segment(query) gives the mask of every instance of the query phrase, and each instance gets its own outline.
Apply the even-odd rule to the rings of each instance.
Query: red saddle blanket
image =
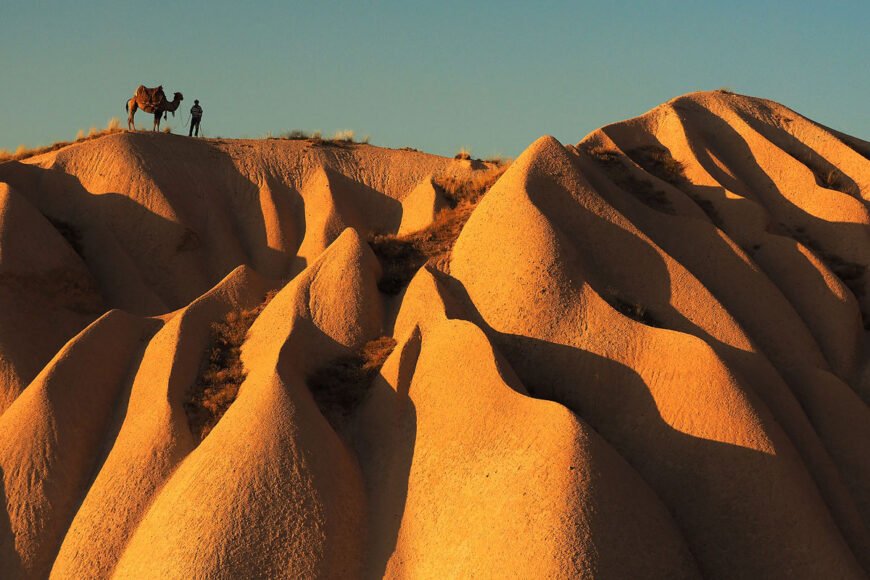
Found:
[[[145,87],[143,84],[136,88],[135,97],[138,107],[149,113],[153,112],[156,107],[165,101],[165,95],[162,86],[151,88]]]

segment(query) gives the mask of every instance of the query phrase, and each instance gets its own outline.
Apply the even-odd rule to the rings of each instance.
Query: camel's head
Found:
[[[174,95],[174,100],[179,102],[183,100],[183,96],[181,92],[175,92]]]

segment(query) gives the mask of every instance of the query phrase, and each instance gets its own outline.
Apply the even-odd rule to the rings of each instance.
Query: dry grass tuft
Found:
[[[370,136],[366,135],[359,141],[355,141],[355,132],[351,130],[347,130],[337,131],[331,139],[324,139],[320,130],[311,132],[297,129],[293,129],[274,136],[270,133],[264,138],[271,139],[298,140],[312,141],[319,145],[336,145],[367,144],[370,142]]]
[[[321,412],[337,431],[342,427],[364,399],[374,378],[396,345],[396,341],[392,337],[382,336],[367,343],[357,352],[336,359],[314,371],[306,380],[311,393]]]
[[[818,184],[823,187],[841,192],[854,197],[860,198],[860,190],[856,183],[844,173],[840,170],[836,168],[832,168],[826,171],[818,171],[811,168]]]
[[[811,150],[804,148],[790,153],[791,155],[805,166],[812,172],[816,184],[821,187],[841,192],[860,199],[861,195],[860,189],[857,183],[846,174],[821,156]]]
[[[201,442],[214,427],[237,397],[239,389],[247,374],[241,362],[241,348],[253,323],[272,298],[278,293],[276,289],[266,294],[262,303],[254,308],[246,310],[234,310],[229,312],[222,321],[212,324],[211,333],[211,342],[197,378],[189,392],[184,406],[191,431]]]
[[[619,151],[609,148],[603,145],[586,146],[586,152],[599,161],[607,163],[621,163],[621,155]]]
[[[601,145],[586,148],[587,153],[597,161],[599,165],[613,182],[622,190],[633,195],[644,204],[655,210],[672,215],[677,214],[666,193],[655,186],[652,181],[636,177],[624,163],[624,156],[619,152]]]
[[[630,158],[647,171],[660,179],[677,187],[684,185],[687,181],[685,177],[683,164],[678,161],[672,156],[668,150],[662,147],[650,146],[644,146],[625,151]]]
[[[309,133],[303,130],[294,129],[294,130],[287,131],[279,134],[276,138],[280,139],[293,140],[307,140],[312,138],[312,134]],[[268,137],[271,138],[271,135]]]
[[[450,253],[462,229],[481,198],[507,169],[509,165],[505,164],[474,171],[469,179],[460,179],[453,177],[437,179],[435,183],[449,203],[449,207],[438,213],[432,224],[420,231],[400,236],[392,234],[373,235],[369,242],[380,261],[383,271],[378,287],[382,292],[393,295],[398,294],[422,266],[427,263],[442,271],[447,271]]]
[[[332,139],[334,141],[339,141],[343,142],[350,143],[354,142],[355,132],[352,130],[338,130],[334,135]]]
[[[86,136],[83,130],[79,130],[74,141],[61,141],[48,146],[29,149],[23,145],[20,145],[13,154],[7,150],[0,149],[0,163],[8,161],[17,161],[63,148],[72,144],[90,140],[115,133],[122,132],[118,118],[115,117],[109,120],[106,128],[102,130],[92,127]]]
[[[651,327],[663,328],[662,323],[643,305],[634,300],[623,297],[617,292],[612,291],[602,296],[609,305],[619,312],[631,319]]]
[[[471,160],[471,153],[470,149],[466,147],[462,147],[457,153],[454,157],[454,159],[461,160]]]
[[[648,172],[660,179],[672,185],[690,197],[707,216],[714,225],[720,229],[724,229],[724,221],[712,202],[698,194],[687,186],[692,185],[684,173],[684,165],[673,157],[668,149],[661,147],[653,146],[637,147],[626,152],[629,157]]]
[[[382,276],[378,283],[379,290],[385,294],[396,295],[405,287],[414,275],[429,259],[418,247],[416,236],[412,234],[400,237],[392,234],[371,235],[369,243],[381,263],[382,269]]]
[[[594,158],[615,184],[623,190],[633,195],[649,207],[674,216],[676,212],[666,193],[657,187],[652,181],[636,177],[629,170],[624,161],[625,157],[618,151],[602,145],[595,145],[586,147],[585,152]],[[721,229],[724,229],[724,222],[712,202],[702,197],[687,187],[691,182],[685,177],[683,164],[673,158],[668,150],[660,147],[647,146],[633,149],[626,152],[626,156],[650,174],[680,190],[691,198],[707,216],[714,225]]]
[[[501,155],[494,155],[483,159],[484,163],[486,163],[500,166],[508,164],[511,162],[511,159]]]

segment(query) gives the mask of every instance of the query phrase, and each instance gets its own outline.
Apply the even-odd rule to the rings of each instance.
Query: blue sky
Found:
[[[573,144],[596,127],[637,115],[679,94],[725,86],[742,93],[774,99],[817,121],[870,140],[870,60],[867,55],[870,2],[733,1],[725,2],[530,2],[337,2],[237,1],[149,2],[3,0],[0,14],[0,148],[40,145],[73,138],[78,130],[103,125],[113,116],[124,118],[123,104],[138,84],[163,84],[168,92],[183,91],[186,111],[198,97],[204,107],[203,128],[208,136],[255,137],[296,128],[329,132],[347,128],[389,147],[410,146],[440,154],[450,154],[467,145],[476,156],[516,155],[543,133]],[[140,112],[139,125],[151,123]]]

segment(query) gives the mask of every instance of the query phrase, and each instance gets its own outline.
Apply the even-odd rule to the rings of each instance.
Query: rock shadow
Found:
[[[450,278],[449,289],[466,302],[469,320],[482,328],[515,371],[532,396],[561,403],[589,424],[625,458],[668,507],[705,576],[716,576],[726,569],[741,577],[757,577],[771,573],[767,560],[772,553],[791,562],[803,562],[808,577],[831,574],[834,569],[845,575],[859,575],[860,568],[803,465],[787,445],[770,454],[739,445],[696,436],[675,429],[662,417],[657,403],[644,379],[631,367],[592,352],[531,337],[497,332],[482,319],[459,281]],[[766,430],[777,428],[767,423]]]
[[[182,307],[212,287],[237,266],[243,264],[275,271],[275,264],[293,261],[294,255],[269,247],[259,188],[242,176],[228,155],[203,142],[195,143],[200,148],[193,159],[176,159],[153,143],[148,135],[132,135],[128,137],[141,148],[140,140],[146,143],[145,149],[156,168],[151,176],[179,221],[172,221],[150,210],[145,203],[120,193],[91,194],[77,177],[59,170],[12,162],[0,165],[0,181],[6,181],[29,200],[52,222],[65,224],[76,231],[81,243],[81,256],[96,279],[109,308],[118,307],[140,315],[158,314]],[[301,206],[301,197],[289,188],[270,180],[274,198],[291,198],[277,208]],[[216,176],[222,180],[223,211],[213,212],[213,191],[208,191]],[[279,220],[292,221],[294,216],[278,216]]]
[[[363,577],[377,579],[385,577],[388,563],[395,551],[406,506],[410,473],[415,449],[417,425],[416,409],[409,393],[422,343],[419,331],[415,332],[405,345],[400,345],[398,378],[395,390],[381,374],[375,378],[366,401],[355,419],[352,430],[354,434],[351,444],[360,463],[365,481],[368,503],[367,507],[369,531]]]
[[[0,466],[0,573],[5,571],[10,574],[14,571],[20,571],[22,564],[20,557],[15,547],[15,539],[12,531],[5,492],[5,481],[3,469]]]
[[[733,173],[733,177],[717,167],[708,149],[699,147],[697,143],[707,143],[708,139],[703,136],[696,140],[689,140],[695,154],[704,169],[726,188],[763,206],[775,222],[770,226],[770,233],[788,235],[820,254],[831,253],[826,262],[856,259],[852,256],[835,256],[838,246],[852,245],[858,249],[858,253],[866,256],[870,250],[867,224],[848,222],[833,222],[814,216],[789,199],[758,163],[745,139],[726,121],[699,105],[691,103],[684,105],[693,111],[716,137],[717,143],[726,143],[727,147],[719,146],[715,148],[720,158]],[[863,306],[862,310],[866,313],[869,308],[870,294],[863,291],[867,284],[867,264],[862,262],[860,276],[853,272],[845,272],[851,275],[844,278],[845,269],[839,263],[828,264],[829,269],[843,281]],[[836,195],[849,195],[833,189]]]

